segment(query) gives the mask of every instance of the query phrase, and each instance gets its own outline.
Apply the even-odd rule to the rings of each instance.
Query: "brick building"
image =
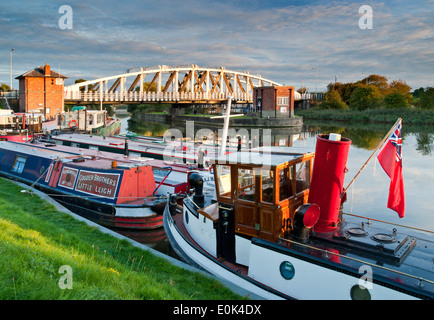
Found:
[[[258,87],[254,88],[253,95],[253,105],[257,112],[261,113],[261,118],[289,118],[294,117],[294,86],[268,86],[266,87]]]
[[[48,64],[44,66],[40,66],[21,75],[15,78],[19,80],[19,112],[39,112],[43,114],[46,119],[54,118],[56,114],[62,112],[64,108],[64,81],[67,77],[52,70]]]

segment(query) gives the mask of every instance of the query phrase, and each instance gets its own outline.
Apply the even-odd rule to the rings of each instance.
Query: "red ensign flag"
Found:
[[[401,132],[403,123],[399,122],[380,153],[377,157],[381,165],[390,178],[391,180],[389,191],[389,195],[387,207],[397,212],[400,218],[403,218],[405,214],[405,205],[404,186],[402,172],[402,139]]]

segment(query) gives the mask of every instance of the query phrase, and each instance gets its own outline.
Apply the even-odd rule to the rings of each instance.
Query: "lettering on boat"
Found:
[[[83,170],[80,171],[77,184],[74,190],[90,194],[114,199],[120,175],[118,174],[101,173]]]

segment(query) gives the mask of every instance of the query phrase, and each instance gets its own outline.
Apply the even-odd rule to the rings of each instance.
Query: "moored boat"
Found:
[[[78,107],[73,107],[73,110],[69,112],[63,112],[56,115],[55,125],[50,127],[50,130],[57,130],[61,132],[77,132],[91,134],[101,136],[109,136],[119,134],[121,126],[120,119],[109,117],[106,110],[88,110],[83,106]]]
[[[110,137],[85,134],[69,133],[59,134],[53,133],[50,138],[59,144],[89,149],[94,149],[127,155],[134,155],[144,157],[149,157],[160,160],[174,161],[182,163],[194,164],[199,162],[201,157],[203,160],[202,165],[206,166],[208,159],[204,154],[200,157],[200,148],[192,148],[173,142],[147,141],[126,139],[122,137]]]
[[[25,113],[14,113],[10,110],[4,110],[0,115],[0,141],[7,141],[24,142],[32,140],[36,136],[42,133],[42,115]]]
[[[190,192],[188,182],[188,177],[191,173],[195,172],[201,175],[203,179],[205,192],[211,194],[215,194],[214,176],[209,167],[200,168],[196,165],[188,165],[184,163],[154,159],[155,158],[142,157],[134,153],[128,155],[117,153],[102,151],[93,148],[89,149],[58,144],[50,143],[39,143],[36,141],[31,145],[36,148],[59,151],[66,152],[72,155],[86,155],[86,156],[115,161],[119,163],[131,163],[135,165],[146,165],[151,167],[153,172],[154,178],[157,186],[152,195],[165,195],[174,193],[184,195]]]
[[[215,159],[213,166],[215,177],[217,202],[202,193],[202,182],[199,176],[192,175],[190,184],[195,190],[195,195],[184,200],[181,213],[172,200],[164,212],[164,226],[170,243],[179,256],[189,263],[227,280],[266,299],[375,299],[379,300],[402,299],[434,299],[434,271],[433,267],[434,245],[433,232],[396,225],[370,218],[342,213],[343,185],[350,141],[344,138],[339,141],[330,140],[330,135],[319,135],[315,153],[279,149],[278,155],[264,152],[235,153],[232,157],[222,156]]]
[[[47,146],[43,148],[31,143],[16,143],[3,140],[0,144],[0,174],[5,177],[23,182],[40,189],[65,206],[78,214],[107,227],[125,229],[153,229],[162,227],[162,210],[155,202],[155,191],[157,186],[154,177],[152,167],[141,162],[123,161],[119,159],[79,154],[63,150],[54,150]]]

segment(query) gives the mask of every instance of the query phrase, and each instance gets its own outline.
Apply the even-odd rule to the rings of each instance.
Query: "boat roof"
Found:
[[[133,151],[143,152],[152,151],[152,149],[162,152],[173,144],[172,148],[181,146],[180,141],[165,141],[161,138],[150,137],[132,136],[121,135],[111,136],[103,136],[75,133],[60,132],[60,135],[52,135],[51,138],[55,140],[68,141],[78,143],[91,144],[101,146],[105,146],[119,149],[124,148],[125,140],[128,140],[129,151]],[[220,147],[207,143],[203,143],[192,141],[184,141],[184,146],[191,148],[186,151],[176,150],[176,152],[192,153],[196,155],[200,148],[208,150],[211,154],[211,150],[216,150]],[[236,147],[227,147],[227,150],[235,151]]]
[[[284,147],[268,147],[264,148],[259,148],[248,151],[235,152],[221,155],[211,159],[213,163],[220,164],[233,164],[257,166],[263,166],[274,167],[303,157],[308,154],[312,154],[313,153],[306,149],[303,150],[298,148]]]
[[[35,147],[34,145],[29,144],[19,143],[8,141],[0,141],[0,148],[17,152],[25,154],[29,154],[39,156],[45,158],[51,159],[64,158],[68,156],[70,156],[70,154],[60,151],[52,150],[52,152],[48,152]]]
[[[93,135],[74,133],[64,133],[59,135],[52,135],[52,139],[56,140],[60,140],[69,141],[77,143],[91,144],[96,145],[122,149],[125,145],[125,137],[110,137]],[[162,143],[143,141],[137,141],[128,139],[128,144],[130,152],[135,150],[145,152],[151,148],[163,150],[167,147],[168,143]]]
[[[86,149],[85,150],[77,148],[58,146],[56,144],[32,143],[25,143],[5,141],[0,141],[0,148],[18,152],[16,153],[27,154],[53,160],[59,159],[65,162],[74,162],[75,165],[80,166],[93,168],[106,169],[112,168],[112,160],[117,161],[117,167],[120,169],[124,169],[146,165],[147,163],[140,161],[130,161],[111,153],[109,153],[97,155],[95,151]]]
[[[90,149],[85,149],[77,147],[67,146],[50,143],[26,143],[10,142],[10,144],[0,144],[0,148],[7,148],[12,149],[18,152],[29,153],[51,159],[71,159],[79,157],[84,157],[85,160],[94,157],[97,159],[85,164],[94,167],[107,168],[111,168],[111,161],[117,161],[118,168],[126,168],[147,165],[157,168],[164,168],[171,167],[173,171],[186,172],[197,169],[182,163],[171,161],[160,160],[152,158],[136,156],[135,155],[125,156],[121,154]]]

